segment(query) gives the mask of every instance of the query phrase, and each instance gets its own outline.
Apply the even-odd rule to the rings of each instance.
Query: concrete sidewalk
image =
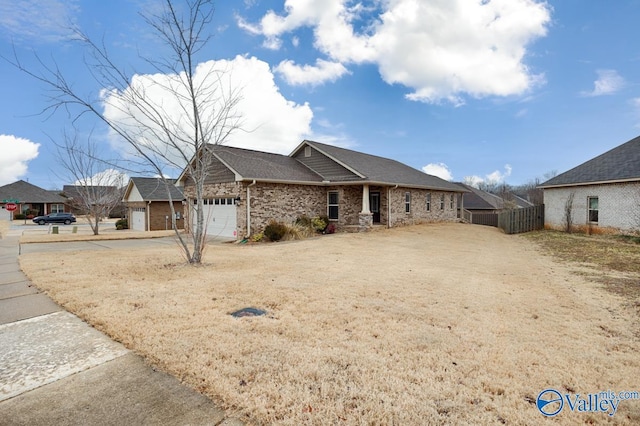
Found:
[[[0,425],[225,425],[243,425],[241,421],[228,417],[207,398],[185,386],[172,376],[157,371],[145,363],[143,359],[63,309],[34,287],[20,270],[18,263],[18,236],[9,236],[0,240]]]

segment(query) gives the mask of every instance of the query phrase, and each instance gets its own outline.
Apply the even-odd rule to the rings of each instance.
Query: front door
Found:
[[[373,214],[373,223],[380,223],[381,218],[380,217],[380,193],[378,192],[371,192],[369,202],[370,200],[370,210]]]

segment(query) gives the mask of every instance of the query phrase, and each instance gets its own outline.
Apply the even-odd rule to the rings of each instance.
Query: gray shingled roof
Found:
[[[468,210],[498,210],[504,208],[504,202],[501,197],[498,196],[462,183],[457,183],[471,192],[464,195],[464,208]]]
[[[465,189],[455,184],[412,168],[397,161],[333,146],[311,141],[305,141],[289,156],[233,147],[216,145],[210,147],[217,158],[225,164],[243,180],[251,180],[302,183],[333,183],[337,184],[356,183],[367,183],[387,185],[394,185],[460,192],[465,192]],[[330,180],[304,165],[292,156],[307,144],[338,162],[351,169],[356,170],[363,177],[356,180]]]
[[[560,186],[566,186],[615,181],[636,180],[640,180],[640,136],[639,136],[588,161],[541,184],[541,188]]]
[[[351,150],[307,140],[304,142],[364,176],[363,181],[413,187],[422,187],[432,189],[436,189],[459,192],[464,192],[464,189],[457,185],[435,176],[429,175],[395,160],[363,153]],[[301,147],[294,151],[297,152]]]
[[[4,199],[16,199],[20,201],[20,203],[64,203],[68,200],[60,195],[51,191],[46,190],[22,180],[20,180],[13,183],[0,187],[0,201]]]
[[[136,187],[144,201],[168,201],[169,199],[165,183],[159,178],[137,177],[132,177],[131,181]],[[180,201],[184,199],[184,197],[180,189],[171,183],[169,186],[172,200],[176,201]],[[172,183],[173,183],[173,180],[168,180]]]
[[[322,182],[322,177],[312,171],[296,160],[288,156],[245,149],[222,146],[214,146],[213,151],[216,156],[244,179],[249,180],[255,179],[262,180],[304,182]]]

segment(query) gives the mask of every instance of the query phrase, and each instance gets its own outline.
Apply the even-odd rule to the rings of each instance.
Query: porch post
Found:
[[[369,185],[364,184],[362,194],[362,210],[359,214],[359,231],[364,232],[370,230],[373,225],[373,215],[370,210],[369,193]]]
[[[362,209],[361,214],[369,214],[371,213],[370,209],[369,190],[369,185],[363,185],[362,200]]]

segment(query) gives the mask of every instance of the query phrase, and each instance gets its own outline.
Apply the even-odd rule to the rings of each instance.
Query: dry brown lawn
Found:
[[[610,292],[548,256],[524,237],[504,235],[494,228],[459,224],[435,224],[395,229],[365,234],[338,234],[298,242],[246,245],[223,244],[210,246],[206,254],[207,265],[200,267],[183,266],[176,248],[149,249],[127,254],[107,252],[78,252],[63,259],[41,253],[21,255],[21,265],[31,279],[65,307],[252,424],[312,425],[539,424],[545,420],[534,404],[539,391],[550,387],[565,392],[586,394],[609,390],[640,390],[639,319],[621,296]],[[640,424],[640,401],[622,401],[616,415],[561,412],[554,424],[596,423]],[[228,313],[249,306],[267,309],[266,317],[234,318]]]
[[[6,220],[0,220],[0,239],[4,238],[9,230],[10,226],[10,222]]]
[[[99,230],[99,235],[94,235],[88,230],[83,230],[84,232],[75,234],[67,232],[58,234],[34,233],[29,233],[23,234],[20,238],[20,243],[36,243],[59,242],[84,241],[116,240],[157,238],[171,236],[175,234],[174,230],[162,231],[156,231],[148,232],[127,230],[112,232],[106,232],[103,230]]]

